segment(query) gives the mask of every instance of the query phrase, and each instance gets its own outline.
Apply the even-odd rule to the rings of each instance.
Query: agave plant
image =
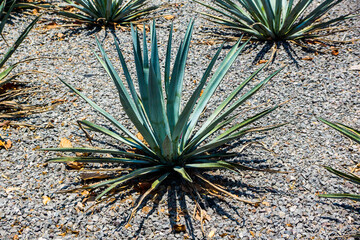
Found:
[[[212,59],[196,89],[181,110],[182,88],[187,58],[193,30],[193,20],[188,26],[184,39],[178,49],[173,67],[171,72],[172,37],[173,27],[171,27],[168,41],[163,82],[160,67],[155,22],[151,25],[151,55],[149,59],[146,35],[145,31],[142,45],[139,39],[138,31],[132,28],[133,47],[139,91],[137,92],[132,78],[123,55],[117,42],[115,44],[120,61],[130,93],[126,88],[121,78],[114,68],[101,44],[97,41],[102,57],[97,55],[97,58],[115,84],[119,94],[121,104],[128,117],[139,132],[143,137],[143,142],[119,122],[73,86],[62,80],[64,84],[88,103],[99,113],[107,119],[121,134],[114,131],[86,120],[80,122],[87,130],[99,132],[115,139],[120,143],[134,150],[129,151],[118,149],[68,148],[49,148],[43,150],[66,152],[98,154],[111,154],[112,157],[91,156],[83,157],[76,157],[68,156],[49,159],[48,162],[116,163],[128,164],[133,166],[133,171],[105,181],[85,186],[81,189],[93,189],[107,187],[96,197],[99,199],[117,187],[132,179],[148,175],[150,179],[156,178],[146,193],[142,196],[133,212],[138,208],[146,196],[159,187],[164,180],[171,176],[175,176],[176,182],[191,185],[196,183],[215,188],[220,192],[234,197],[238,197],[212,183],[202,175],[203,171],[214,169],[225,169],[237,173],[242,170],[256,170],[250,167],[226,160],[231,158],[232,154],[218,149],[225,144],[238,139],[249,133],[265,131],[280,126],[276,125],[261,127],[248,127],[249,125],[275,110],[276,106],[268,109],[234,124],[226,130],[212,138],[218,131],[230,125],[239,115],[234,111],[255,93],[281,70],[277,71],[253,87],[247,92],[238,97],[241,91],[260,71],[263,67],[259,69],[238,86],[216,109],[207,119],[201,127],[195,128],[204,109],[230,67],[242,50],[246,43],[237,42],[232,48],[209,80],[210,74],[221,51],[222,45]]]
[[[126,2],[123,0],[73,0],[75,1],[68,0],[64,0],[68,3],[66,7],[73,7],[79,10],[79,12],[75,13],[67,11],[60,11],[59,14],[64,16],[88,23],[95,24],[105,25],[109,24],[118,23],[124,25],[128,24],[134,21],[139,18],[144,16],[148,14],[157,8],[157,6],[145,7],[148,1],[149,0],[129,0]]]
[[[325,0],[316,8],[305,15],[305,13],[312,0],[301,0],[297,1],[289,0],[213,0],[217,7],[211,6],[199,1],[193,0],[220,14],[220,16],[216,16],[208,13],[201,13],[211,19],[209,20],[230,28],[235,29],[253,36],[259,40],[270,40],[274,41],[285,40],[295,40],[309,38],[320,37],[319,32],[330,25],[352,17],[350,14],[345,15],[325,21],[319,21],[330,9],[341,2],[343,0]]]

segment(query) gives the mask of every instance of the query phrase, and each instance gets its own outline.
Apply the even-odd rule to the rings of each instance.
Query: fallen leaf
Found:
[[[268,60],[259,60],[258,64],[262,64],[268,62]]]
[[[43,197],[43,204],[46,205],[51,199],[51,198],[47,196],[43,196],[42,199]]]
[[[68,161],[67,166],[73,169],[79,170],[79,169],[83,168],[85,164],[81,162],[69,162]]]
[[[126,229],[132,226],[131,224],[127,223],[125,226]]]
[[[5,150],[8,150],[10,147],[11,149],[12,143],[8,138],[8,140],[4,140],[0,138],[0,150],[1,148],[5,148]]]
[[[142,31],[144,30],[144,26],[140,24],[139,24],[137,25],[136,25],[139,30]],[[147,32],[151,30],[150,29],[149,26],[145,25],[145,29]]]
[[[331,53],[332,55],[337,56],[339,53],[338,49],[333,49]]]
[[[62,138],[59,145],[60,148],[72,148],[72,144],[68,139],[64,138]]]
[[[175,16],[171,15],[164,15],[166,16],[162,16],[167,20],[171,20],[175,18]]]
[[[85,190],[81,192],[81,195],[85,197],[89,196],[90,192],[86,190]]]
[[[177,224],[173,225],[173,228],[176,233],[185,232],[186,232],[186,228],[185,225],[184,225]]]
[[[142,209],[142,212],[146,213],[150,212],[151,208],[152,207],[146,206],[145,205]]]
[[[59,26],[57,23],[53,22],[52,22],[47,25],[46,26],[47,29],[52,29],[60,27]]]
[[[254,237],[255,237],[255,233],[252,231],[250,231],[250,234]]]
[[[309,61],[313,60],[313,57],[305,56],[307,57],[302,58],[302,60],[306,60]]]
[[[209,239],[210,238],[214,237],[215,233],[215,229],[213,229],[213,231],[212,229],[208,235]]]

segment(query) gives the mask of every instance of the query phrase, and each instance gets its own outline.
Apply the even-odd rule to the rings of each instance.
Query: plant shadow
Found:
[[[194,230],[201,224],[197,213],[199,209],[194,209],[194,202],[198,202],[205,211],[210,209],[219,215],[224,216],[238,226],[243,226],[246,224],[244,218],[232,201],[228,201],[226,197],[219,198],[216,196],[210,195],[194,197],[191,191],[183,187],[187,185],[185,183],[181,187],[176,176],[165,180],[162,188],[149,195],[141,204],[136,212],[141,215],[141,220],[137,219],[137,225],[132,237],[136,238],[140,235],[145,226],[145,222],[151,215],[156,213],[161,214],[160,207],[167,206],[168,221],[170,225],[172,234],[181,233],[192,239],[199,239],[199,233]],[[270,193],[283,194],[281,191],[265,187],[255,187],[238,180],[234,180],[229,177],[224,178],[221,174],[216,175],[212,173],[203,173],[202,175],[210,181],[223,186],[230,192],[240,197],[244,197],[247,199],[259,199],[259,195]],[[117,223],[116,231],[122,232],[129,222],[132,209],[129,208],[126,215],[122,221]],[[107,208],[122,198],[118,196],[116,200],[99,207],[103,207]],[[144,207],[150,202],[152,202],[150,211],[143,211]],[[148,182],[148,179],[142,178],[133,183]],[[134,202],[133,206],[137,205],[142,193]],[[129,194],[135,194],[138,190],[133,190],[126,193]],[[157,200],[151,200],[155,195]],[[201,238],[205,238],[205,233],[203,233]],[[186,201],[190,198],[195,201]],[[204,225],[206,230],[207,224]]]

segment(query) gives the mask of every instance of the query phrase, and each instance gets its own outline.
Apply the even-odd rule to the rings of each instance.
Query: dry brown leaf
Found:
[[[68,161],[67,166],[73,169],[79,170],[79,169],[83,168],[85,164],[80,162],[69,162]]]
[[[7,150],[11,148],[12,144],[12,143],[9,139],[7,140],[2,140],[0,137],[0,150],[1,148],[5,148],[5,150]]]
[[[258,64],[268,63],[267,62],[269,61],[267,60],[259,60]]]
[[[62,138],[59,145],[59,148],[72,148],[72,144],[68,139],[64,138]]]
[[[52,29],[60,27],[59,26],[57,23],[53,22],[51,23],[50,23],[47,25],[46,26],[47,29]]]
[[[172,226],[174,227],[173,228],[176,233],[185,232],[186,232],[186,229],[185,225],[180,224],[176,224]]]
[[[46,205],[51,199],[51,198],[47,196],[43,196],[42,199],[43,197],[43,204]]]
[[[144,26],[141,24],[137,24],[139,25],[136,25],[139,30],[139,31],[143,31],[144,30]],[[145,25],[145,29],[147,32],[151,30],[150,29],[149,26]]]
[[[167,20],[171,20],[175,18],[175,16],[173,15],[164,15],[166,16],[162,16]]]
[[[89,196],[90,192],[86,190],[85,190],[81,192],[81,195],[85,197]]]
[[[252,231],[250,231],[250,234],[254,237],[255,237],[255,233]]]
[[[57,103],[66,102],[68,101],[65,99],[54,99],[56,100],[52,100],[51,103],[53,104]]]
[[[313,57],[305,56],[307,57],[302,58],[302,60],[306,60],[309,61],[313,60]]]
[[[337,49],[333,49],[331,53],[332,55],[337,56],[339,54],[339,50]]]
[[[151,209],[152,208],[148,206],[144,206],[142,209],[142,212],[147,213],[149,213]]]

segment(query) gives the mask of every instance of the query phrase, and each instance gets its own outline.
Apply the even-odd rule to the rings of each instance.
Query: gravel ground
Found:
[[[199,222],[186,215],[187,210],[191,215],[195,204],[177,187],[162,188],[155,200],[148,203],[126,227],[119,228],[131,211],[132,203],[140,194],[136,191],[121,195],[110,203],[98,205],[85,212],[94,202],[83,203],[84,197],[79,194],[55,194],[58,190],[79,185],[79,172],[67,170],[64,164],[43,164],[47,158],[57,154],[40,152],[36,149],[58,146],[62,138],[68,138],[76,147],[89,144],[75,122],[80,119],[86,119],[106,126],[107,122],[61,84],[56,75],[65,79],[91,97],[101,106],[129,126],[118,100],[115,88],[90,50],[95,50],[95,36],[100,39],[112,59],[117,62],[111,31],[73,27],[49,28],[55,23],[61,25],[66,23],[56,16],[44,14],[42,20],[19,49],[12,61],[41,55],[42,59],[21,66],[18,71],[34,69],[51,73],[50,75],[32,73],[21,78],[32,86],[39,86],[45,91],[28,99],[31,104],[62,102],[54,110],[16,120],[38,126],[38,128],[9,128],[0,130],[1,137],[12,140],[13,146],[8,150],[0,150],[0,239],[201,239],[213,234],[213,239],[327,239],[356,233],[359,229],[359,205],[351,201],[318,199],[317,192],[359,192],[356,186],[331,175],[323,169],[322,164],[347,169],[354,166],[359,158],[359,146],[317,121],[317,116],[360,128],[360,111],[359,96],[360,90],[359,71],[351,71],[349,67],[359,64],[360,51],[359,44],[348,43],[334,46],[340,50],[338,55],[332,55],[328,48],[326,54],[316,54],[293,44],[285,48],[281,46],[274,63],[259,76],[259,81],[284,64],[290,64],[245,105],[249,107],[274,105],[290,100],[267,118],[262,120],[261,124],[291,122],[286,126],[267,133],[255,135],[271,152],[265,150],[258,144],[245,149],[237,160],[254,167],[269,167],[291,172],[286,174],[247,172],[240,176],[221,171],[210,172],[211,178],[219,179],[221,175],[233,193],[249,199],[266,198],[258,207],[230,199],[224,200],[205,198],[208,219],[205,224],[206,236],[202,234]],[[197,17],[193,42],[189,56],[184,92],[185,98],[195,89],[194,80],[198,81],[219,45],[213,42],[208,34],[213,25]],[[208,107],[210,111],[243,80],[260,66],[255,64],[262,59],[269,59],[271,52],[265,43],[250,44],[235,62]],[[171,1],[179,4],[163,11],[163,15],[175,15],[174,24],[175,28],[174,45],[179,45],[191,17],[198,15],[194,12],[205,9],[187,1]],[[32,18],[27,15],[17,14],[4,36],[10,43]],[[352,29],[346,32],[339,33],[331,39],[346,40],[360,38],[359,26],[360,18],[344,22],[342,27]],[[115,31],[126,58],[132,66],[131,33],[120,29]],[[161,59],[164,60],[165,46],[170,21],[158,17],[157,21]],[[330,12],[331,17],[360,8],[357,0],[346,0]],[[109,146],[104,143],[116,144],[112,140],[95,135],[95,146]],[[186,232],[174,233],[172,228],[173,224],[186,225]],[[222,59],[233,43],[227,43]],[[153,0],[154,4],[170,1]],[[44,204],[44,197],[49,197],[50,201]],[[234,149],[241,151],[241,144]]]

